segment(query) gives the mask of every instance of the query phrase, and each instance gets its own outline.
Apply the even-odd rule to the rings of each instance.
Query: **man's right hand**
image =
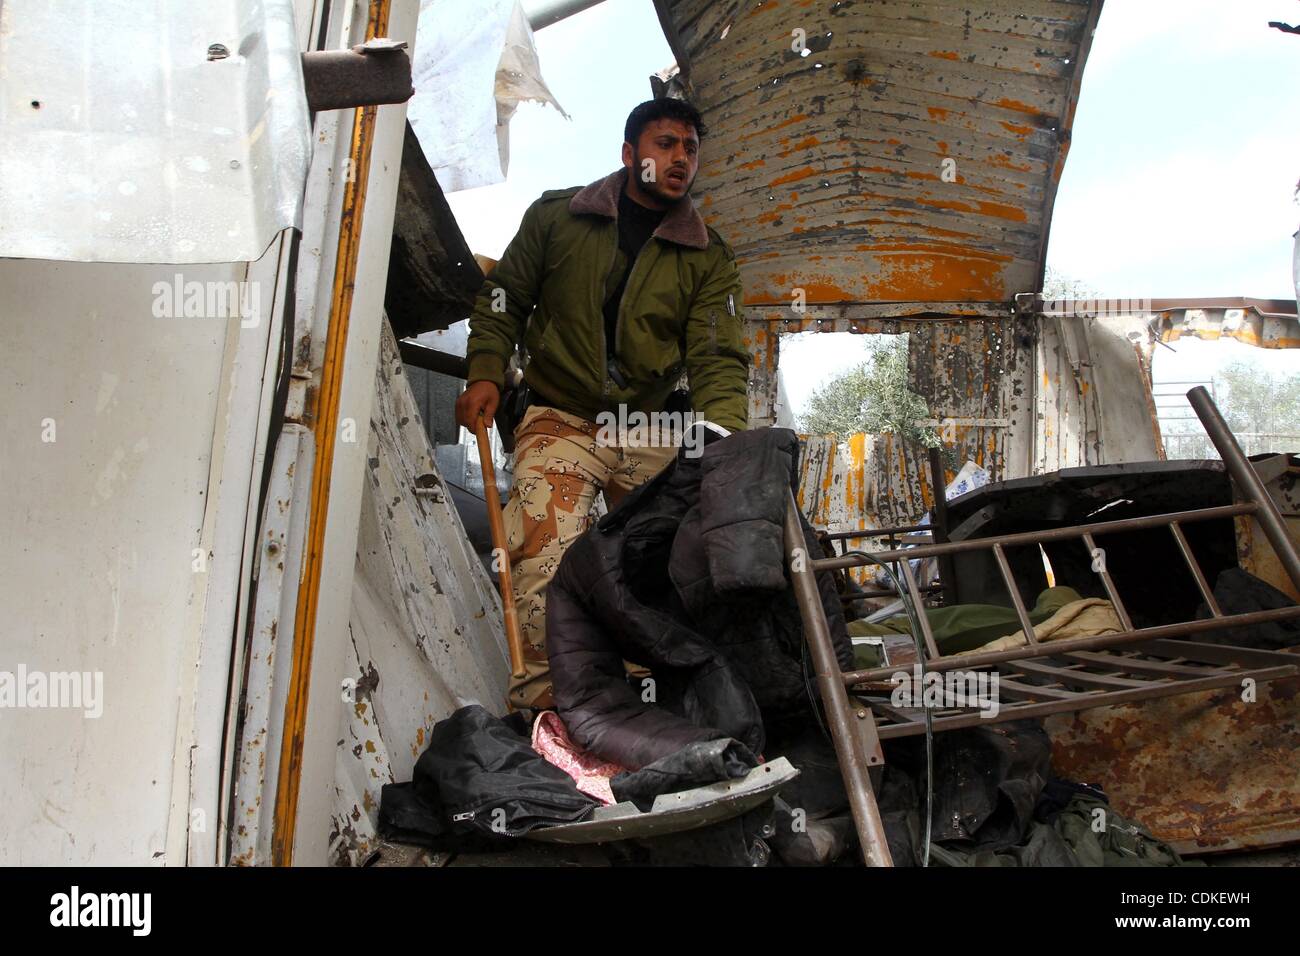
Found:
[[[456,421],[473,433],[476,429],[476,422],[481,411],[488,429],[492,428],[496,411],[500,400],[500,388],[493,382],[480,380],[469,384],[457,400],[455,407]]]

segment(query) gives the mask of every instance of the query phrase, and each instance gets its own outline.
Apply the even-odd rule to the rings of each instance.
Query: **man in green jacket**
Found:
[[[538,709],[551,704],[545,641],[545,590],[567,546],[587,529],[594,496],[602,490],[610,508],[672,460],[686,432],[682,417],[664,410],[684,371],[688,378],[695,417],[730,431],[746,428],[749,354],[743,341],[740,280],[731,248],[702,219],[689,198],[705,128],[696,109],[678,98],[640,103],[627,118],[620,170],[587,186],[546,192],[526,210],[519,230],[480,290],[470,322],[467,387],[456,405],[457,422],[472,430],[479,415],[492,422],[509,363],[521,342],[527,355],[523,378],[531,393],[530,405],[516,429],[514,481],[504,516],[528,677],[511,683],[512,703]]]

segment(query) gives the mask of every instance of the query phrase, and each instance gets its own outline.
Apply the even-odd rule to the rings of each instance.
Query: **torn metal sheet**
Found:
[[[1036,423],[1033,473],[1045,473],[1073,467],[1163,459],[1164,451],[1151,387],[1154,340],[1149,319],[1141,314],[1109,316],[1044,315],[1035,318],[1038,325],[1038,380],[1035,384]]]
[[[692,95],[710,128],[696,190],[705,218],[733,243],[741,264],[747,305],[788,307],[796,287],[814,304],[919,303],[996,303],[1041,286],[1048,227],[1057,183],[1062,172],[1086,54],[1101,6],[1100,0],[996,2],[976,6],[961,2],[847,2],[811,4],[797,0],[657,0],[688,66]]]
[[[1038,301],[1038,296],[1017,296],[1017,306],[1023,311],[1031,311],[1066,319],[1108,318],[1128,322],[1143,320],[1157,340],[1167,343],[1189,336],[1206,340],[1230,338],[1252,346],[1264,348],[1300,348],[1300,322],[1295,301],[1259,299],[1244,297],[1205,297],[1121,300],[1091,299]]]
[[[309,155],[310,130],[292,0],[239,0],[226,4],[164,4],[145,7],[121,0],[97,3],[70,17],[62,6],[37,0],[10,0],[0,6],[0,224],[0,257],[88,261],[183,263],[253,261],[259,259],[280,230],[301,225],[302,200]]]
[[[1184,335],[1209,340],[1231,338],[1249,345],[1265,348],[1300,348],[1300,327],[1294,302],[1243,299],[1229,300],[1216,304],[1219,300],[1206,300],[1165,307],[1158,301],[1152,303],[1157,334],[1161,342],[1175,342]]]
[[[380,791],[385,783],[409,779],[435,723],[472,701],[498,714],[504,711],[508,665],[499,597],[470,544],[437,469],[391,330],[384,324],[371,425],[369,463],[365,479],[350,616],[351,646],[343,691],[346,703],[337,751],[329,857],[332,863],[357,866],[375,844]]]

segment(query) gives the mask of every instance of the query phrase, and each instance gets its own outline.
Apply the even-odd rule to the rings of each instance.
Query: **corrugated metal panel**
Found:
[[[0,256],[83,261],[191,263],[257,261],[280,230],[299,225],[311,134],[291,0],[240,0],[219,4],[140,4],[123,0],[102,0],[70,9],[41,0],[10,0],[0,5],[0,241]]]
[[[1039,288],[1054,192],[1063,166],[1084,58],[1101,5],[1099,0],[1021,0],[1013,3],[861,2],[660,0],[680,55],[686,57],[692,94],[710,126],[696,192],[705,216],[732,242],[741,261],[747,305],[788,305],[794,286],[805,289],[809,304],[897,302],[912,305],[893,314],[911,314],[942,303],[991,303]],[[796,30],[806,39],[807,56],[794,49]]]

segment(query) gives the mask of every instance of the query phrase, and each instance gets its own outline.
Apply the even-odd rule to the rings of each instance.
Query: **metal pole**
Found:
[[[850,721],[848,695],[834,651],[828,625],[795,501],[790,493],[786,514],[784,532],[786,556],[807,642],[812,656],[819,691],[851,807],[864,861],[869,866],[893,866],[883,825],[868,775],[867,755],[854,745],[855,737]],[[863,707],[866,721],[874,719],[870,711]]]
[[[604,1],[602,0],[532,0],[524,4],[524,13],[529,22],[531,29],[535,32],[575,14],[579,13]]]
[[[1295,587],[1300,589],[1300,557],[1279,510],[1205,388],[1198,385],[1187,393],[1189,403],[1201,421],[1238,488],[1258,506],[1254,516]]]

